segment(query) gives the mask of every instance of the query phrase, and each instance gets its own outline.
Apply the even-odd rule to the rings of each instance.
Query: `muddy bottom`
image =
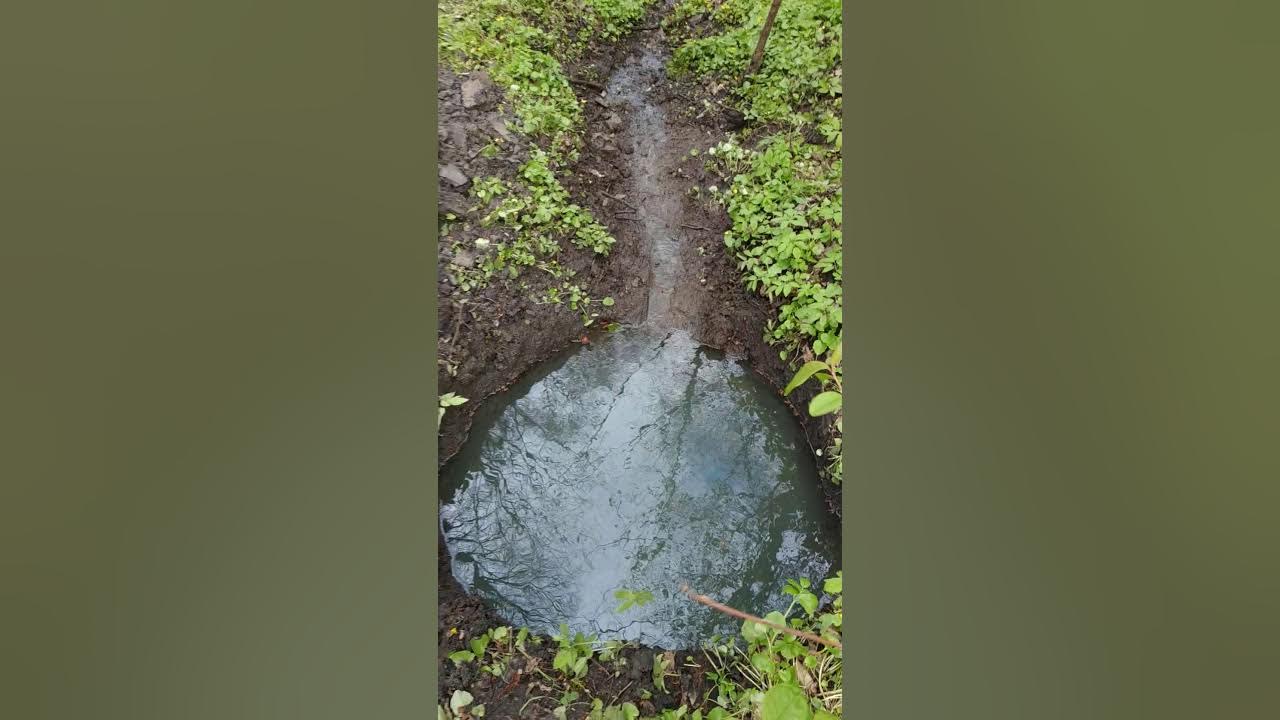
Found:
[[[442,475],[442,490],[449,500],[440,513],[454,577],[512,624],[553,631],[561,622],[590,633],[670,648],[691,647],[715,634],[732,635],[738,623],[685,599],[678,591],[683,584],[755,614],[787,606],[780,590],[787,578],[823,579],[837,562],[838,533],[822,501],[816,470],[800,429],[775,393],[739,363],[696,344],[683,332],[644,327],[622,331],[575,352],[532,374],[477,415],[470,442]],[[618,612],[617,590],[648,591],[654,597],[648,604]]]

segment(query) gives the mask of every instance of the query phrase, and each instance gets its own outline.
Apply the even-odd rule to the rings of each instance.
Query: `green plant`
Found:
[[[592,306],[597,304],[602,307],[609,307],[615,305],[613,297],[606,297],[599,300],[592,300],[578,284],[565,282],[558,286],[552,286],[545,289],[541,297],[533,300],[539,304],[566,304],[572,309],[580,313],[584,326],[591,326],[600,312],[591,312]]]
[[[762,619],[771,625],[746,620],[739,633],[746,646],[739,647],[735,638],[722,642],[715,638],[704,648],[704,655],[710,667],[705,676],[715,683],[708,697],[725,713],[750,715],[758,712],[760,717],[778,720],[795,717],[823,719],[838,717],[842,700],[841,680],[842,650],[838,647],[842,617],[842,578],[837,574],[823,582],[823,592],[831,598],[824,610],[807,580],[789,580],[783,591],[793,599],[785,612],[770,612]],[[769,625],[788,627],[826,640],[831,646],[803,640]]]
[[[447,711],[443,706],[438,706],[438,720],[464,720],[468,718],[483,718],[485,714],[485,705],[472,705],[474,698],[469,692],[459,689],[452,694]]]
[[[786,0],[779,11],[759,70],[748,78],[744,76],[771,0],[728,0],[718,7],[696,0],[683,4],[675,11],[678,16],[710,11],[724,30],[719,33],[694,39],[682,45],[673,56],[671,69],[674,74],[695,73],[725,80],[743,80],[734,89],[733,102],[750,121],[798,123],[804,120],[804,111],[841,97],[841,0]]]
[[[652,678],[655,689],[665,693],[667,690],[665,679],[668,673],[674,666],[674,656],[672,652],[654,653],[653,661]]]
[[[816,417],[836,413],[835,430],[832,445],[827,448],[828,465],[827,473],[834,483],[840,484],[842,473],[842,384],[841,380],[842,342],[838,337],[835,344],[828,349],[825,360],[812,360],[802,365],[785,388],[783,394],[788,395],[805,382],[811,379],[818,381],[823,389],[809,402],[808,411],[810,415]]]
[[[639,709],[632,703],[628,702],[621,705],[605,705],[601,699],[595,698],[592,703],[592,708],[586,716],[588,720],[638,720],[640,713]]]
[[[614,597],[622,602],[615,610],[615,614],[624,612],[633,606],[642,607],[653,600],[653,594],[649,591],[644,590],[636,591],[625,589],[620,589],[614,592]]]
[[[503,194],[507,191],[507,187],[499,177],[488,176],[474,180],[471,189],[471,193],[483,203],[487,204],[490,200]]]
[[[454,393],[450,392],[439,397],[438,424],[441,422],[447,408],[457,406],[467,402],[467,398],[459,396]]]
[[[838,339],[824,360],[813,360],[803,364],[784,389],[784,395],[789,394],[805,382],[812,378],[818,380],[824,389],[810,401],[808,409],[810,415],[816,417],[839,412],[842,406],[841,362],[842,358],[841,344]]]
[[[563,673],[571,679],[580,679],[586,675],[588,662],[594,654],[595,636],[587,637],[579,632],[570,637],[568,626],[561,623],[559,632],[551,637],[558,643],[558,649],[553,661],[553,668]]]

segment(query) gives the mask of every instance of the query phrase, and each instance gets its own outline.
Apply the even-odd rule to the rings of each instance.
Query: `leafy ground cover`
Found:
[[[736,638],[709,638],[703,647],[691,652],[637,652],[635,646],[619,641],[602,641],[563,626],[547,639],[524,628],[496,625],[469,637],[456,627],[447,631],[448,662],[492,681],[452,690],[438,708],[438,720],[499,717],[587,718],[591,720],[725,720],[732,718],[760,718],[764,720],[829,720],[839,717],[842,706],[842,579],[838,573],[815,589],[808,580],[788,581],[783,591],[793,599],[785,610],[770,613],[759,621],[745,619]],[[696,699],[650,712],[655,697],[671,696],[673,680],[693,671],[706,681]],[[524,676],[537,692],[516,709],[509,700],[496,712],[493,706],[509,697],[506,691]],[[628,681],[608,698],[593,690],[610,686],[607,680]],[[639,593],[619,591],[624,604],[635,602]],[[828,600],[820,605],[819,592]]]
[[[759,69],[750,76],[746,72],[771,0],[683,0],[664,23],[676,36],[696,27],[675,52],[669,69],[676,77],[696,77],[725,92],[723,100],[743,115],[747,126],[705,150],[707,166],[726,180],[725,185],[709,185],[707,193],[726,208],[733,226],[724,235],[725,246],[735,254],[745,285],[772,301],[778,314],[765,330],[765,340],[778,348],[779,356],[801,368],[805,362],[824,361],[827,370],[806,375],[823,385],[823,396],[839,392],[842,303],[841,27],[840,0],[784,0],[781,4]],[[813,415],[834,414],[835,438],[828,449],[828,475],[838,483],[841,469],[840,411],[837,407],[810,406]]]
[[[555,292],[536,292],[527,281],[520,286],[535,293],[539,303],[561,304],[561,298],[582,298],[571,303],[571,309],[582,313],[585,325],[591,322],[589,291],[572,279],[575,273],[563,266],[557,257],[566,243],[606,256],[616,240],[591,212],[572,200],[558,178],[568,164],[577,160],[582,146],[582,107],[562,64],[580,57],[594,37],[613,38],[627,31],[644,12],[643,0],[451,0],[440,7],[441,63],[461,72],[482,71],[500,88],[515,118],[512,129],[529,140],[528,153],[515,178],[479,177],[471,183],[472,210],[482,211],[481,228],[502,229],[498,242],[485,237],[470,239],[471,247],[454,249],[458,252],[475,252],[481,259],[477,267],[453,267],[453,283],[466,292],[497,282],[515,282],[528,267],[545,272],[541,283],[554,285]],[[501,136],[480,152],[497,154]],[[450,225],[442,227],[442,242],[449,242]]]

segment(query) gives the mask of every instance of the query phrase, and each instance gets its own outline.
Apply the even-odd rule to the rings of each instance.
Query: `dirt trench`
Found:
[[[741,358],[772,387],[780,389],[790,379],[790,370],[763,338],[764,328],[777,312],[765,299],[747,290],[722,240],[730,221],[722,208],[691,194],[691,187],[727,186],[727,180],[707,173],[702,153],[742,120],[702,101],[711,97],[700,84],[670,80],[664,70],[670,51],[655,7],[633,35],[613,45],[595,47],[584,61],[566,68],[584,105],[586,146],[562,183],[575,201],[590,209],[618,240],[606,259],[567,247],[560,260],[589,282],[594,295],[615,297],[612,313],[595,322],[648,323],[687,330],[700,342]],[[453,249],[442,241],[439,332],[443,364],[439,370],[440,392],[456,392],[472,400],[447,412],[440,434],[441,467],[462,447],[476,407],[529,370],[596,333],[585,333],[580,317],[564,308],[534,304],[527,295],[495,284],[461,304],[464,295],[446,279],[448,265],[456,260]],[[439,696],[445,704],[453,689],[466,688],[487,708],[487,717],[550,717],[556,699],[530,700],[549,693],[538,687],[530,662],[518,657],[502,679],[480,672],[473,663],[456,665],[443,659],[489,627],[507,624],[482,601],[465,593],[453,578],[442,536],[439,553]],[[525,145],[516,135],[500,157],[486,159],[476,154],[476,144],[494,131],[500,107],[463,108],[460,86],[467,78],[440,70],[441,165],[458,164],[469,174],[513,175]],[[594,668],[585,680],[591,697],[635,702],[647,716],[683,704],[700,705],[706,683],[700,670],[683,669],[668,680],[669,692],[641,698],[657,649],[641,647],[625,651],[631,673],[616,677]],[[803,388],[786,400],[813,449],[825,447],[830,437],[830,424],[802,412],[813,392]],[[442,208],[463,214],[466,204],[442,180]],[[530,649],[536,663],[549,667],[554,652],[548,645]],[[826,482],[828,508],[838,516],[839,489]]]

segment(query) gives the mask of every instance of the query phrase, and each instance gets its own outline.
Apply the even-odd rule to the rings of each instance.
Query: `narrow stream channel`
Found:
[[[634,142],[631,181],[652,258],[649,304],[645,324],[610,335],[544,365],[479,409],[468,442],[441,475],[441,525],[456,579],[513,623],[546,632],[566,623],[578,630],[670,648],[687,648],[714,634],[732,635],[739,623],[689,601],[678,593],[682,583],[746,611],[762,614],[788,605],[780,587],[787,578],[823,579],[838,563],[838,529],[823,505],[816,466],[799,427],[775,392],[739,362],[697,344],[688,333],[688,319],[672,301],[680,276],[682,186],[662,165],[669,134],[664,108],[649,97],[649,88],[664,70],[662,56],[645,49],[623,63],[607,85],[608,100],[624,118]],[[618,613],[615,590],[651,591],[653,602]]]

